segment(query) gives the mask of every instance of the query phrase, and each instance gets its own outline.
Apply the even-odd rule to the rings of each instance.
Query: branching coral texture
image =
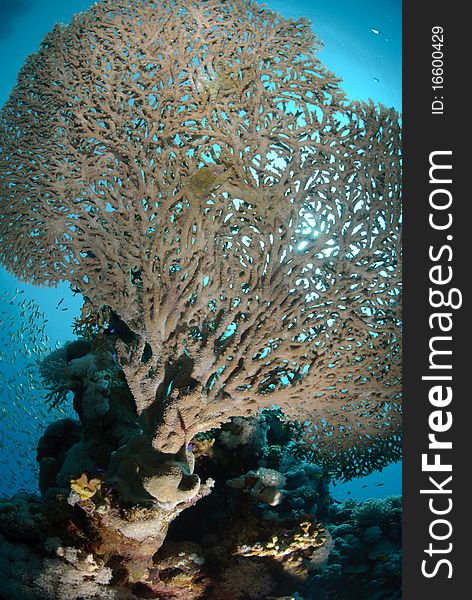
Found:
[[[148,435],[157,451],[176,453],[190,438],[235,416],[247,416],[275,403],[291,418],[312,423],[306,439],[333,452],[399,433],[400,130],[398,116],[393,110],[347,100],[337,78],[323,67],[317,56],[319,45],[307,20],[290,21],[250,0],[154,0],[102,0],[67,26],[56,26],[26,63],[0,117],[1,262],[18,276],[37,284],[67,281],[79,288],[96,309],[107,306],[130,328],[133,338],[117,342],[119,358]]]

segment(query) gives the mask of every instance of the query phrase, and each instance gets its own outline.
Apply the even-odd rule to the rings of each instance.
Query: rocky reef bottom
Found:
[[[179,516],[166,523],[161,506],[148,504],[127,506],[119,502],[112,487],[86,473],[71,482],[70,488],[45,488],[41,497],[23,493],[0,502],[0,562],[2,569],[0,596],[1,600],[54,600],[131,599],[154,598],[164,600],[334,600],[338,599],[397,600],[401,598],[401,497],[392,497],[358,502],[349,499],[339,504],[329,494],[329,475],[303,454],[290,429],[271,412],[256,418],[248,419],[236,418],[219,430],[196,436],[188,450],[195,457],[195,470],[207,484],[201,488],[198,497],[175,506]],[[162,530],[168,532],[162,544]]]

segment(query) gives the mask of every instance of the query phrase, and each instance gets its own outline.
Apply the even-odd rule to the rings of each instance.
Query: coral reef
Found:
[[[368,588],[370,598],[399,599],[401,553],[401,502],[400,498],[334,503],[329,494],[328,479],[318,466],[300,458],[300,449],[293,442],[294,429],[283,427],[279,411],[265,413],[243,424],[240,419],[193,442],[178,458],[181,470],[192,469],[188,453],[195,451],[195,464],[208,480],[199,486],[197,495],[188,494],[176,504],[156,501],[132,502],[125,508],[106,471],[92,478],[85,474],[69,482],[68,488],[49,487],[40,499],[30,495],[19,495],[0,504],[0,553],[7,558],[8,580],[0,584],[0,591],[7,600],[46,598],[53,600],[88,598],[158,598],[172,600],[278,600],[283,596],[308,600],[312,598],[357,598]],[[279,503],[273,505],[250,489],[231,483],[238,480],[245,483],[250,473],[260,475],[252,479],[281,487],[283,493]],[[228,431],[235,438],[238,430],[252,452],[240,452],[243,447],[235,439],[232,453],[226,446]],[[198,451],[198,441],[210,441],[211,453]],[[274,463],[275,454],[277,470],[266,467],[268,461]]]
[[[400,125],[397,113],[384,107],[348,100],[334,75],[318,61],[319,43],[306,20],[290,21],[251,0],[101,0],[66,26],[57,25],[23,66],[16,85],[0,113],[0,262],[18,277],[38,285],[66,281],[85,298],[84,310],[73,329],[80,337],[44,357],[40,368],[48,402],[57,407],[71,399],[80,422],[61,421],[48,428],[37,450],[42,500],[20,495],[0,507],[0,528],[13,573],[23,552],[13,524],[18,519],[32,547],[31,566],[41,598],[89,597],[224,598],[252,592],[228,579],[252,571],[247,560],[263,566],[259,594],[293,593],[330,554],[331,537],[323,532],[331,511],[326,470],[307,458],[310,451],[339,468],[357,456],[357,470],[371,468],[376,447],[399,452],[400,410]],[[374,506],[349,513],[363,533],[354,542],[370,549],[359,563],[371,570],[389,552],[379,512],[373,520],[362,514]],[[178,537],[200,504],[205,516]],[[22,573],[17,593],[28,596],[32,581]],[[343,546],[333,534],[333,553]]]
[[[308,587],[315,598],[322,600],[329,600],[333,598],[340,598],[347,600],[364,597],[374,600],[400,600],[402,596],[401,591],[401,572],[402,566],[401,543],[401,497],[390,497],[383,499],[374,499],[359,503],[354,500],[346,500],[341,504],[333,505],[327,518],[332,539],[332,549],[326,563],[315,571]],[[350,587],[345,587],[348,580]]]

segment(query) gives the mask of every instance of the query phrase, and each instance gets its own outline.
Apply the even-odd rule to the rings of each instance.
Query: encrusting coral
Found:
[[[80,501],[81,500],[87,500],[94,496],[98,489],[101,484],[101,479],[95,478],[88,480],[87,475],[83,473],[80,478],[71,480],[71,487],[72,491],[76,493]]]
[[[170,523],[177,515],[210,493],[214,483],[194,472],[193,438],[204,459],[210,454],[198,437],[233,420],[222,436],[217,455],[238,451],[238,434],[244,434],[248,447],[264,438],[265,432],[248,419],[273,406],[297,425],[306,445],[339,465],[354,455],[369,457],[378,443],[398,452],[400,425],[400,165],[400,125],[397,113],[384,107],[348,100],[334,75],[321,64],[317,54],[320,45],[306,20],[290,21],[251,0],[101,0],[66,26],[57,25],[22,68],[16,85],[0,113],[0,262],[20,278],[38,285],[66,281],[85,296],[86,306],[74,329],[81,337],[43,359],[41,371],[51,405],[61,405],[71,393],[81,424],[63,423],[69,442],[56,448],[51,430],[38,457],[43,502],[57,510],[85,540],[93,533],[99,541],[91,553],[127,565],[127,584],[142,586],[153,571],[152,558],[164,541]],[[233,482],[246,472],[240,488],[273,509],[281,503],[282,487],[309,473],[258,464],[232,475]],[[316,506],[319,490],[301,483],[288,511]],[[155,579],[147,586],[156,593],[162,583]],[[271,471],[277,483],[264,485]],[[79,509],[88,526],[76,520]]]
[[[326,544],[327,539],[326,530],[322,527],[320,523],[314,523],[308,518],[303,518],[292,531],[284,529],[272,533],[270,540],[263,542],[259,541],[251,545],[243,545],[238,547],[236,551],[236,555],[246,556],[271,557],[282,562],[284,568],[298,575],[306,574],[306,567],[303,566],[303,559],[305,556],[310,557],[316,549]]]

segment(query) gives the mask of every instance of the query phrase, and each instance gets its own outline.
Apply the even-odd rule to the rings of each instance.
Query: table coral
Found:
[[[171,520],[211,491],[213,480],[201,483],[189,445],[195,436],[275,406],[298,425],[306,445],[341,466],[357,455],[356,469],[369,468],[379,446],[391,456],[400,448],[401,283],[400,118],[391,108],[348,100],[337,79],[318,59],[319,44],[307,20],[290,21],[251,0],[152,0],[101,0],[67,25],[56,25],[21,69],[16,85],[0,113],[0,262],[20,279],[39,285],[67,281],[87,302],[75,329],[86,336],[47,356],[40,367],[53,406],[66,402],[70,391],[81,422],[80,439],[60,456],[41,457],[43,501],[61,508],[67,535],[76,533],[82,544],[92,528],[100,555],[116,560],[115,547],[123,551],[124,582],[143,588],[153,555],[163,543]],[[280,536],[258,550],[293,560],[323,539],[314,525],[292,535],[293,552]],[[227,449],[238,453],[238,426],[226,435]],[[240,434],[249,435],[252,426],[243,420]],[[68,505],[71,479],[77,497]],[[316,505],[314,493],[306,486],[311,506]]]
[[[333,456],[351,447],[362,448],[385,438],[395,442],[400,423],[400,124],[398,114],[384,107],[348,101],[336,78],[318,59],[319,43],[306,20],[291,21],[250,1],[178,0],[169,10],[164,2],[103,0],[65,26],[56,26],[22,68],[15,87],[0,114],[1,263],[18,276],[39,285],[66,281],[83,293],[91,310],[116,316],[131,333],[116,340],[116,351],[145,429],[157,450],[174,454],[196,434],[222,424],[234,415],[247,416],[275,404],[306,426],[306,441]]]

